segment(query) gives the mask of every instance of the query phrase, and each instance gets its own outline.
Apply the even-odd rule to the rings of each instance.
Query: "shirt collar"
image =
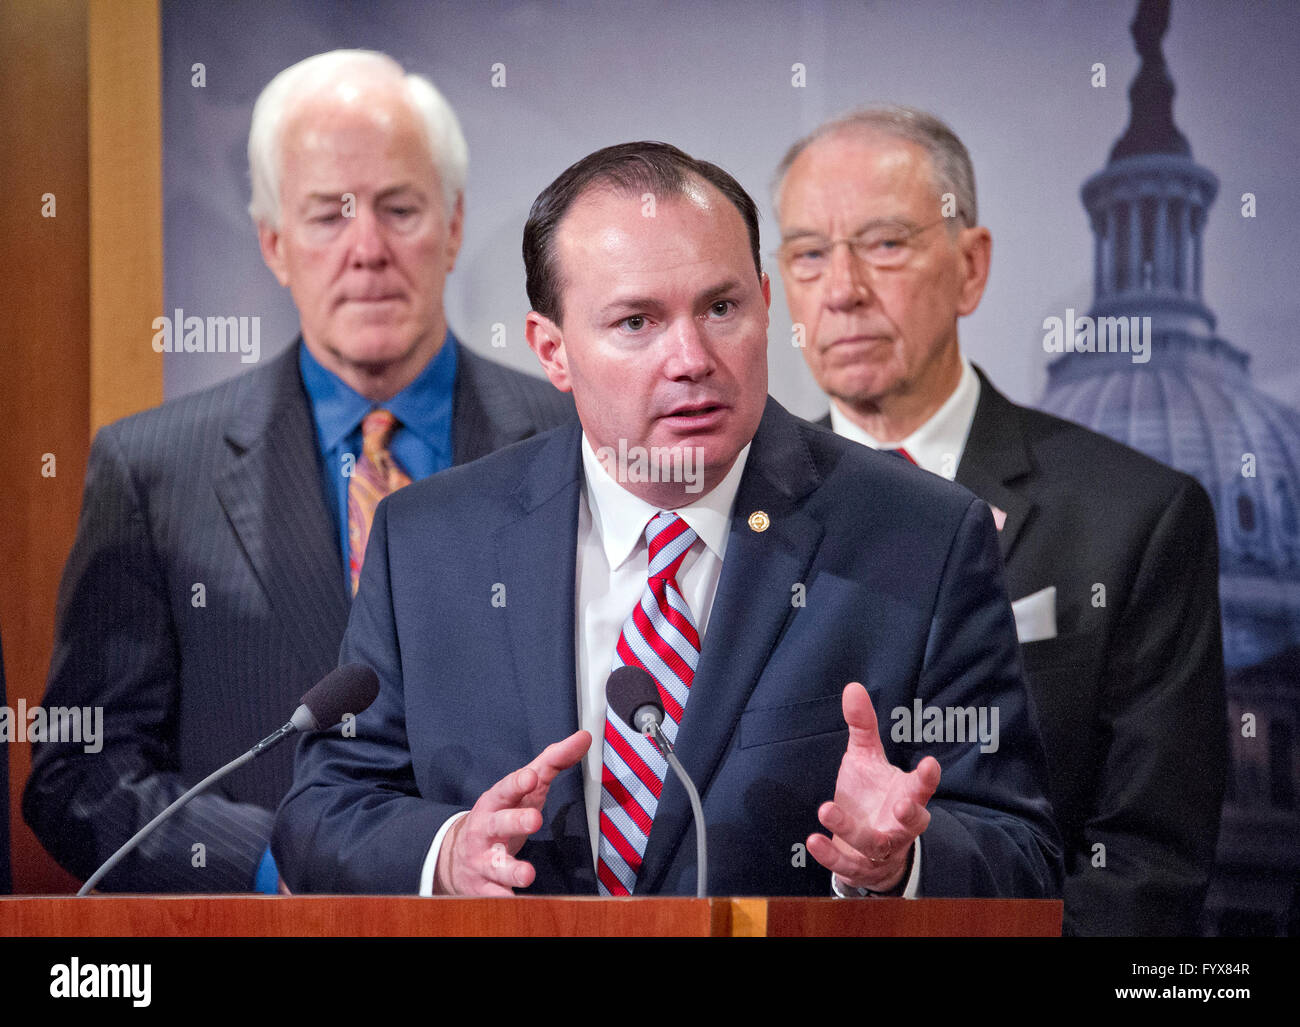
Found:
[[[458,359],[456,338],[448,331],[438,353],[409,385],[382,406],[390,411],[402,425],[435,450],[445,447],[452,415],[453,389]],[[325,452],[332,451],[357,429],[364,417],[378,405],[353,390],[335,375],[323,367],[303,343],[299,351],[300,372],[308,395],[321,445]]]
[[[837,434],[875,449],[904,448],[920,467],[951,480],[955,477],[973,420],[980,393],[979,379],[963,354],[961,358],[962,371],[956,389],[933,415],[913,433],[896,443],[881,443],[844,415],[835,403],[831,404],[831,427]]]
[[[620,485],[601,465],[584,431],[582,441],[582,454],[586,496],[592,515],[592,524],[602,545],[610,570],[616,570],[631,557],[643,537],[646,524],[660,509],[639,498]],[[741,450],[729,472],[716,487],[689,504],[673,509],[720,560],[724,557],[729,534],[732,509],[752,442]]]

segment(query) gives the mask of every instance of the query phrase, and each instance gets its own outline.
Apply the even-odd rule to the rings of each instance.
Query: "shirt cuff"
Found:
[[[906,884],[900,897],[907,898],[916,898],[919,888],[921,857],[921,840],[919,836],[914,840],[912,859],[912,867]],[[832,874],[832,889],[835,896],[840,898],[861,897],[880,897],[880,893],[874,892],[865,888],[851,888],[841,885],[837,875]]]
[[[462,818],[468,815],[469,811],[463,811],[448,818],[442,825],[433,840],[423,865],[419,885],[419,896],[430,897],[434,894],[434,885],[437,862],[442,843],[449,829]]]

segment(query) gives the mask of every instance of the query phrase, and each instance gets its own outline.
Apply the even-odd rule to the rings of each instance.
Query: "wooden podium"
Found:
[[[0,937],[773,937],[1029,937],[1060,936],[1063,908],[1061,901],[973,899],[884,899],[854,900],[786,898],[621,898],[527,896],[497,899],[432,898],[373,896],[295,896],[95,895],[87,897],[0,897]]]

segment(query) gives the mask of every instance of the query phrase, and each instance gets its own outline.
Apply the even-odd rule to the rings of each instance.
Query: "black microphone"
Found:
[[[243,754],[199,782],[170,804],[116,851],[82,886],[76,896],[83,897],[133,849],[167,818],[216,781],[265,752],[293,733],[335,726],[348,714],[357,714],[367,709],[378,695],[379,685],[377,675],[370,667],[360,664],[347,664],[337,668],[311,688],[306,694],[288,722]]]
[[[652,731],[651,724],[662,725],[665,715],[657,684],[651,675],[640,667],[625,665],[614,670],[608,679],[606,689],[607,701],[617,716],[639,733],[646,734]]]
[[[298,730],[314,730],[335,726],[349,713],[357,714],[367,709],[378,695],[379,682],[376,674],[368,665],[353,663],[338,667],[315,685],[302,697],[301,702],[290,721]]]
[[[661,729],[665,714],[657,683],[651,675],[641,667],[626,665],[614,670],[607,680],[606,695],[611,710],[634,730],[646,736],[659,750],[684,786],[691,804],[697,834],[697,897],[706,898],[707,872],[707,848],[705,823],[698,792],[676,755],[673,747]]]

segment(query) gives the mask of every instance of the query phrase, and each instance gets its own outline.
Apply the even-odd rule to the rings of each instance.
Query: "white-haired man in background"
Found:
[[[297,305],[302,336],[281,355],[241,377],[107,426],[92,446],[79,532],[63,575],[46,705],[103,707],[102,747],[48,742],[37,746],[23,804],[25,818],[48,850],[68,871],[84,877],[186,788],[285,721],[305,690],[334,666],[377,503],[397,487],[532,435],[572,417],[572,404],[547,384],[480,358],[459,344],[446,323],[442,293],[462,240],[467,148],[455,114],[433,85],[378,52],[339,51],[313,56],[279,73],[254,106],[249,144],[253,215],[263,258]],[[105,890],[223,892],[274,889],[278,877],[267,847],[274,809],[292,779],[292,746],[282,746],[191,802],[103,880]]]
[[[1078,425],[1011,403],[960,351],[957,322],[977,308],[989,276],[992,238],[978,220],[973,165],[962,141],[935,116],[905,107],[863,110],[824,124],[792,146],[778,168],[775,198],[781,232],[780,267],[791,317],[808,333],[804,354],[813,376],[832,401],[825,425],[846,438],[886,451],[965,486],[992,506],[1028,684],[1047,751],[1050,796],[1065,846],[1064,929],[1067,934],[1194,934],[1214,855],[1225,776],[1227,742],[1214,509],[1196,480]]]

